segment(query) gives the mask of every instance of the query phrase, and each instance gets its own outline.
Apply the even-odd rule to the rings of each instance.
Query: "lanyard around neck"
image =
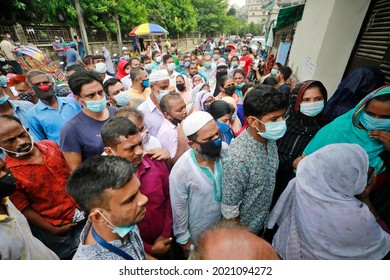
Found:
[[[92,228],[92,235],[96,242],[99,242],[97,243],[111,252],[114,253],[127,260],[133,260],[135,259],[122,250],[118,248],[107,242],[97,234],[93,227]]]

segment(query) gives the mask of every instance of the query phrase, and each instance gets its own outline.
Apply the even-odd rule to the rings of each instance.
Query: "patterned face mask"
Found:
[[[20,100],[28,101],[31,102],[33,101],[33,97],[30,92],[22,92],[18,94],[20,95],[19,96]]]

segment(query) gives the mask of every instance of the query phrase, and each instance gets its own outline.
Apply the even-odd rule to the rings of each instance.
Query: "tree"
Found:
[[[226,13],[228,5],[226,1],[220,0],[192,0],[192,3],[195,9],[196,13],[198,17],[197,22],[198,31],[204,32],[210,35],[215,35],[223,31],[226,24],[229,20],[227,17]]]
[[[236,10],[234,7],[232,7],[228,10],[227,15],[230,16],[236,16],[237,11]]]

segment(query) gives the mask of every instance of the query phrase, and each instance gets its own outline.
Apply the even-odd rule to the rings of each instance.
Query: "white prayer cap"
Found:
[[[149,81],[152,82],[167,80],[171,79],[170,78],[166,69],[162,69],[164,70],[157,70],[152,72],[149,77]]]
[[[209,113],[202,111],[197,111],[192,113],[184,119],[183,124],[183,130],[185,135],[188,136],[195,134],[197,132],[203,127],[210,121],[214,119],[213,118]]]
[[[127,51],[129,49],[126,47],[122,47],[122,51]]]

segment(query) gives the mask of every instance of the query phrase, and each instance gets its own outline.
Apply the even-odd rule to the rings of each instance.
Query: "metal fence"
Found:
[[[28,42],[35,45],[50,44],[54,41],[54,36],[59,36],[57,37],[63,38],[64,41],[69,43],[72,39],[72,35],[68,27],[60,26],[51,26],[29,25],[24,25],[23,30]]]

